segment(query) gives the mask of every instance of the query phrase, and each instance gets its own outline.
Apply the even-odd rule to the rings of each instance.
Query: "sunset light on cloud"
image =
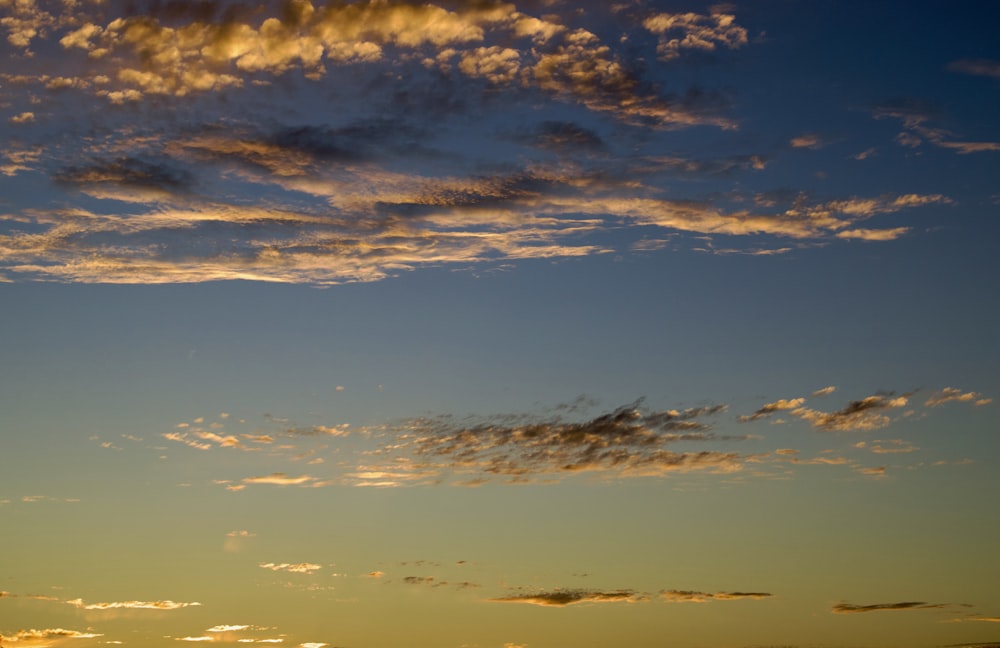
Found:
[[[0,457],[0,647],[266,645],[327,648],[919,648],[1000,646],[998,441],[1000,132],[999,8],[983,2],[722,2],[518,0],[228,0],[136,2],[117,0],[0,0]]]

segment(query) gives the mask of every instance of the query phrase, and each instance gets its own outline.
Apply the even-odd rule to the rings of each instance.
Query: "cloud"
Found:
[[[948,69],[952,71],[970,75],[987,76],[1000,79],[1000,61],[989,59],[963,59],[952,62],[948,65]]]
[[[498,478],[516,482],[543,479],[560,479],[582,473],[592,473],[614,478],[664,475],[675,472],[700,471],[726,473],[741,470],[743,460],[738,453],[709,450],[675,452],[665,449],[668,444],[740,441],[748,437],[726,437],[713,434],[704,419],[725,411],[725,405],[715,405],[676,410],[646,410],[640,401],[585,420],[568,420],[560,413],[549,415],[516,414],[460,419],[447,415],[404,420],[387,427],[388,439],[375,455],[382,463],[366,465],[348,476],[348,483],[393,486],[409,483],[434,483],[444,480],[471,485]]]
[[[60,644],[63,640],[74,639],[90,639],[105,636],[101,634],[56,628],[39,630],[35,629],[20,630],[11,635],[0,634],[0,641],[15,646],[35,646],[42,647]]]
[[[830,394],[838,389],[834,386],[828,386],[823,388],[822,388],[812,392],[812,396],[817,397],[825,396]]]
[[[957,140],[956,134],[950,131],[929,125],[931,121],[937,116],[934,110],[919,100],[909,99],[902,99],[877,105],[871,114],[877,119],[891,118],[901,120],[904,130],[895,137],[898,144],[915,149],[922,145],[925,141],[942,148],[953,150],[962,155],[983,152],[1000,151],[1000,142],[973,142]]]
[[[204,631],[211,633],[217,633],[238,631],[247,629],[251,626],[247,625],[218,625],[207,629]]]
[[[934,393],[926,400],[924,404],[929,407],[936,407],[949,402],[971,402],[977,405],[982,405],[989,404],[993,400],[985,398],[980,394],[976,392],[963,392],[959,389],[950,387],[946,387],[943,389]]]
[[[909,610],[918,609],[939,609],[948,607],[953,604],[943,603],[932,603],[907,601],[907,602],[873,604],[865,605],[858,605],[847,603],[837,604],[833,606],[831,612],[839,614],[844,614],[865,613],[883,611]]]
[[[258,567],[274,571],[282,571],[290,573],[307,574],[312,574],[321,569],[322,565],[310,563],[296,563],[298,564],[282,563],[278,564],[274,563],[260,563]]]
[[[620,590],[608,591],[594,590],[569,589],[563,590],[543,591],[529,594],[515,594],[508,596],[490,599],[492,602],[519,603],[550,607],[561,607],[583,603],[638,602],[649,600],[647,596],[631,590]]]
[[[708,15],[692,13],[660,13],[650,16],[643,22],[643,26],[652,33],[658,34],[660,39],[657,50],[661,60],[670,61],[678,59],[686,52],[693,51],[710,52],[716,50],[717,44],[732,49],[736,49],[748,43],[747,30],[735,23],[735,16],[728,13],[720,5]]]
[[[819,135],[812,133],[798,136],[791,139],[789,143],[794,148],[820,149],[826,144]]]
[[[804,404],[805,399],[800,397],[792,399],[783,399],[770,403],[764,405],[752,414],[739,416],[737,420],[741,422],[753,421],[768,417],[778,411],[795,409],[800,407]]]
[[[853,401],[840,410],[832,412],[824,412],[803,407],[792,409],[790,413],[811,423],[814,427],[823,431],[858,431],[878,429],[887,426],[891,419],[884,411],[905,406],[909,401],[910,394],[896,396],[890,392],[885,394],[877,394]]]
[[[91,610],[130,609],[163,610],[167,611],[180,609],[195,606],[201,606],[200,602],[175,602],[170,600],[148,601],[130,601],[112,602],[86,603],[81,599],[77,598],[66,602],[71,605],[80,609]]]
[[[721,601],[745,599],[752,599],[757,600],[774,596],[770,593],[758,592],[719,592],[713,593],[685,590],[665,590],[660,592],[660,596],[665,600],[671,602],[689,602],[700,603],[712,601]]]
[[[285,486],[292,485],[306,485],[316,480],[316,478],[306,475],[302,475],[298,477],[290,477],[284,473],[278,472],[263,476],[258,476],[245,478],[241,480],[243,484],[250,485],[262,485],[260,484]]]
[[[855,444],[854,447],[868,450],[877,454],[903,454],[917,451],[919,448],[911,443],[901,439],[890,439],[888,440],[877,440],[870,442],[861,441]]]

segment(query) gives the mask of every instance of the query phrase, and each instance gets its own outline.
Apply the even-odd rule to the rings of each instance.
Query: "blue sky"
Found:
[[[0,645],[8,647],[276,643],[303,648],[662,646],[928,647],[997,645],[997,476],[997,237],[1000,70],[993,7],[986,3],[755,2],[724,4],[640,1],[172,3],[0,0],[0,394],[0,525]]]

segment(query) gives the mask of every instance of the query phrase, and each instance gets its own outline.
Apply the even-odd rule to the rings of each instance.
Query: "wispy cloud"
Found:
[[[200,602],[177,602],[169,600],[149,601],[130,601],[85,603],[81,598],[65,601],[75,607],[86,610],[136,609],[153,610],[175,610],[195,606],[201,606]]]
[[[241,480],[243,484],[250,485],[276,485],[280,486],[297,485],[305,485],[316,480],[316,478],[307,475],[303,475],[296,477],[291,477],[282,472],[277,472],[264,476],[258,476],[245,478]]]
[[[953,62],[948,65],[948,69],[952,71],[971,75],[986,76],[1000,79],[1000,61],[992,59],[962,59]]]
[[[1000,151],[1000,142],[986,141],[961,141],[956,134],[948,130],[931,125],[937,114],[930,106],[918,100],[912,99],[902,99],[880,104],[874,107],[872,115],[877,119],[898,119],[902,124],[904,130],[897,135],[896,140],[900,145],[911,148],[916,148],[927,142],[939,147],[951,150],[963,155],[975,153]]]
[[[851,431],[879,429],[888,425],[891,419],[884,411],[904,407],[909,401],[911,394],[896,396],[890,392],[883,394],[877,394],[853,401],[843,408],[833,412],[825,412],[803,407],[792,409],[790,413],[811,423],[814,427],[823,431]]]
[[[783,399],[770,403],[764,405],[753,413],[749,415],[743,415],[738,417],[738,421],[743,422],[753,421],[768,417],[777,412],[785,410],[792,410],[800,407],[805,403],[805,398],[795,398],[791,399]]]
[[[489,600],[495,602],[528,604],[546,607],[563,607],[582,603],[637,602],[647,601],[649,597],[631,590],[615,590],[607,591],[597,590],[567,589],[563,590],[542,591],[534,593],[514,594]]]
[[[927,407],[936,407],[949,402],[970,402],[977,406],[986,405],[992,402],[992,398],[986,398],[976,392],[964,392],[960,389],[949,387],[933,393],[924,403]]]
[[[744,599],[750,599],[757,600],[772,597],[772,593],[758,592],[717,592],[713,593],[685,590],[665,590],[660,592],[660,596],[665,600],[671,602],[686,602],[701,603],[713,601],[724,601]]]
[[[290,573],[305,574],[312,574],[321,569],[323,565],[311,563],[298,563],[294,564],[286,563],[261,563],[257,566],[261,568],[273,571],[282,571]]]
[[[906,601],[908,602],[885,603],[862,605],[847,603],[836,604],[832,608],[832,613],[843,614],[866,613],[872,612],[923,609],[939,609],[948,607],[954,604],[944,603],[933,603]]]
[[[20,630],[11,635],[0,634],[0,641],[13,646],[26,647],[32,646],[41,648],[47,646],[60,645],[64,640],[81,639],[91,639],[103,636],[103,634],[59,628],[49,629],[32,629]]]
[[[496,478],[512,481],[553,480],[583,473],[598,474],[613,478],[663,475],[674,472],[706,471],[727,473],[740,470],[743,461],[738,453],[701,449],[692,451],[674,452],[666,449],[669,444],[688,443],[699,444],[746,440],[746,436],[717,436],[704,420],[726,410],[725,404],[675,410],[652,411],[637,402],[586,420],[568,420],[561,415],[514,414],[460,419],[448,415],[404,420],[387,429],[389,439],[373,456],[382,459],[348,476],[348,481],[360,485],[375,482],[388,486],[414,482],[431,483],[443,480],[471,485]]]

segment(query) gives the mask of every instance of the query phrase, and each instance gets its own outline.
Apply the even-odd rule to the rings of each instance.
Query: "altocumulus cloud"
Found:
[[[906,209],[952,204],[946,195],[895,194],[817,198],[800,195],[786,204],[763,204],[756,194],[702,197],[663,190],[663,179],[760,172],[767,164],[762,154],[744,150],[715,159],[644,154],[610,136],[624,125],[651,141],[679,128],[704,127],[725,131],[737,127],[723,93],[701,87],[664,91],[674,66],[693,56],[736,52],[752,44],[736,13],[719,5],[700,15],[592,5],[586,15],[563,6],[507,3],[316,2],[263,2],[255,11],[213,4],[134,7],[127,15],[116,14],[112,3],[15,2],[5,23],[8,51],[19,61],[18,72],[0,72],[0,100],[8,101],[21,144],[4,152],[3,176],[35,175],[60,192],[59,207],[40,206],[32,196],[0,217],[0,272],[20,280],[117,283],[173,283],[230,280],[331,284],[382,280],[417,268],[580,257],[613,252],[623,245],[617,233],[632,231],[642,240],[678,233],[748,238],[753,255],[789,251],[790,245],[760,247],[760,237],[793,241],[890,241],[911,233],[908,227],[871,227],[868,219]],[[327,103],[346,78],[359,93],[335,98],[341,108],[292,124],[274,95],[278,78],[296,106]],[[501,114],[521,121],[506,134],[473,127],[462,133],[481,153],[451,151],[454,129]],[[628,39],[606,41],[593,26],[611,18],[628,30]],[[102,105],[76,120],[43,120],[42,116],[91,104],[96,96]],[[578,111],[572,122],[543,119],[537,105]],[[176,433],[174,440],[192,444],[238,443]],[[965,153],[992,144],[938,140]],[[389,118],[355,118],[354,101]],[[129,113],[138,101],[150,114],[146,121]],[[272,111],[252,112],[249,105],[273,105]],[[183,124],[163,116],[190,115]]]

